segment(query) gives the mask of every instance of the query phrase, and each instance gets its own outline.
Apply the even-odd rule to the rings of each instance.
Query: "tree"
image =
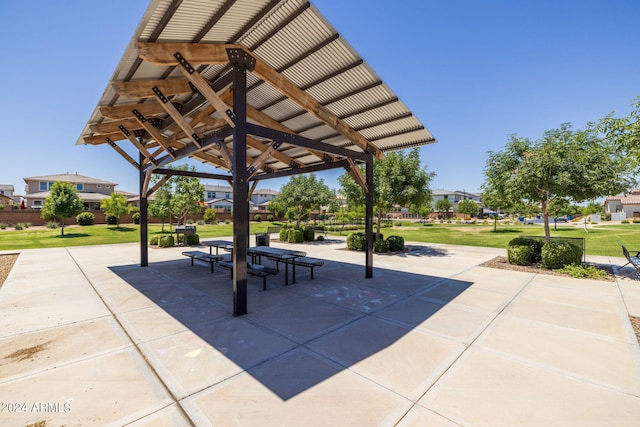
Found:
[[[45,200],[41,212],[41,217],[45,219],[61,220],[61,236],[64,236],[64,222],[65,218],[74,217],[84,210],[84,205],[78,194],[76,188],[71,184],[67,182],[55,182],[51,187],[49,196]]]
[[[477,215],[479,211],[479,205],[472,200],[467,199],[459,202],[457,206],[457,211],[465,216],[465,220],[467,215],[473,216]]]
[[[594,125],[590,124],[585,130],[572,131],[570,124],[564,124],[558,129],[553,129],[545,132],[540,140],[536,141],[511,135],[505,147],[502,151],[488,153],[485,170],[485,181],[482,185],[484,192],[501,194],[512,205],[533,203],[538,206],[544,221],[545,239],[550,241],[549,220],[549,206],[555,199],[562,198],[578,203],[611,194],[616,194],[630,187],[635,181],[632,177],[632,166],[618,150],[605,138],[600,137]]]
[[[110,215],[116,217],[116,228],[120,228],[119,227],[120,218],[128,213],[128,202],[127,198],[123,195],[119,193],[113,192],[109,198],[102,200],[100,205],[101,209],[105,211],[105,215]]]
[[[439,212],[444,212],[448,214],[453,205],[449,199],[447,198],[442,198],[444,199],[439,199],[435,204],[435,210]]]
[[[629,161],[640,162],[640,96],[630,103],[633,109],[628,116],[620,118],[615,118],[612,113],[602,119],[598,125],[598,130],[604,134],[605,138],[609,141],[619,150],[627,154]]]
[[[330,205],[332,201],[336,199],[335,192],[325,185],[323,179],[317,179],[314,173],[307,176],[301,175],[292,177],[289,182],[282,186],[280,193],[269,203],[269,209],[275,213],[278,212],[278,217],[284,208],[285,215],[289,218],[296,220],[296,228],[300,227],[300,223],[304,217],[309,215],[310,211],[325,205]]]
[[[169,220],[170,230],[171,232],[171,219],[175,215],[173,211],[172,194],[170,186],[163,185],[154,193],[154,200],[149,203],[148,214],[161,220],[163,233],[165,232],[164,227],[165,221]]]
[[[420,166],[419,149],[412,149],[406,155],[402,152],[392,152],[387,154],[383,160],[374,159],[373,172],[374,195],[374,212],[377,216],[377,233],[380,233],[382,219],[384,215],[397,207],[408,207],[412,205],[419,206],[431,202],[432,197],[429,185],[435,174]],[[348,205],[365,206],[365,194],[363,190],[350,174],[343,174],[337,179],[341,185],[341,192],[347,199]],[[364,166],[360,167],[364,175]]]

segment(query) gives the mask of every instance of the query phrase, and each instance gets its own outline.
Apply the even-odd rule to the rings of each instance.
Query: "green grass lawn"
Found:
[[[428,226],[414,224],[382,229],[384,236],[397,235],[404,237],[406,241],[430,243],[445,243],[449,244],[505,248],[511,239],[520,235],[544,235],[542,225],[513,226],[500,224],[495,232],[492,225],[454,224],[435,224]],[[75,246],[135,242],[139,242],[139,225],[125,224],[120,227],[102,225],[66,227],[64,237],[60,236],[60,229],[33,229],[0,231],[0,250],[12,250],[36,248]],[[551,232],[552,236],[565,237],[580,237],[586,239],[586,250],[588,255],[605,255],[621,257],[622,253],[617,241],[619,240],[631,250],[640,250],[640,224],[603,225],[588,229],[588,234],[582,227],[560,226]],[[198,225],[198,233],[201,239],[232,236],[232,224],[218,224],[216,225]],[[252,222],[250,226],[250,235],[264,231],[272,224],[268,222]],[[153,224],[149,226],[149,236],[161,233],[161,225]]]

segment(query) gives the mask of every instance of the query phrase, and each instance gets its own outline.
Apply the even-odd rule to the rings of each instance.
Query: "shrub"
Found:
[[[132,220],[134,224],[140,224],[140,220],[141,216],[139,212],[136,212],[132,214]]]
[[[325,239],[326,238],[322,235],[320,235],[317,237],[317,241],[324,241]]]
[[[552,242],[545,243],[542,249],[542,267],[549,269],[558,269],[570,264],[581,264],[582,250],[581,248],[566,241],[550,241]]]
[[[291,229],[288,234],[288,242],[291,243],[300,243],[304,241],[304,239],[303,230],[297,229]]]
[[[267,216],[267,221],[272,222],[274,221],[274,216],[270,214],[270,215]]]
[[[263,221],[262,220],[262,216],[259,214],[255,214],[254,217],[254,221],[259,222]]]
[[[167,235],[169,236],[164,236],[160,237],[159,242],[159,246],[164,248],[167,247],[173,247],[175,243],[175,240],[173,235]]]
[[[113,215],[106,215],[105,218],[107,224],[110,225],[116,225],[118,224],[118,220],[117,216]]]
[[[640,219],[634,219],[633,218],[632,223],[636,224],[640,223]]]
[[[541,255],[542,247],[544,243],[542,240],[528,238],[518,237],[511,240],[508,245],[509,247],[514,246],[526,246],[530,247],[533,255],[531,260],[528,264],[541,261]],[[528,265],[526,264],[516,264],[519,265]]]
[[[366,235],[360,232],[350,233],[346,240],[347,244],[347,249],[351,250],[360,251],[364,251],[366,247]]]
[[[18,223],[14,224],[14,229],[17,230],[23,230],[24,228],[24,227],[23,223]]]
[[[621,224],[629,224],[629,221],[625,219],[623,220],[621,220]]]
[[[281,228],[281,229],[279,233],[279,240],[283,242],[284,242],[288,241],[288,237],[289,231],[291,229],[285,228]]]
[[[149,244],[152,245],[158,245],[159,243],[160,236],[155,235],[157,236],[152,236],[149,240]]]
[[[197,225],[198,225],[202,226],[206,224],[204,220],[199,220],[197,221]]]
[[[95,217],[93,213],[89,212],[81,212],[76,218],[77,223],[82,226],[94,225],[94,219]]]
[[[591,265],[585,265],[581,264],[579,265],[570,264],[566,265],[557,271],[570,275],[571,277],[578,278],[601,279],[606,278],[607,274],[606,271],[603,270]]]
[[[7,223],[0,223],[0,229],[4,230],[5,229],[9,226],[8,225]]]
[[[387,240],[379,239],[374,241],[373,250],[374,252],[379,253],[384,253],[389,252],[389,244]]]
[[[303,230],[303,240],[306,241],[311,241],[315,240],[315,234],[313,229],[307,229]]]
[[[194,245],[199,244],[200,241],[199,236],[198,234],[188,234],[190,235],[186,235],[186,244],[189,245]]]
[[[49,221],[48,223],[47,221],[46,227],[50,229],[55,229],[59,226],[57,222],[53,221]]]
[[[389,251],[394,252],[400,251],[404,250],[404,243],[405,245],[404,238],[401,236],[389,236],[387,239]]]
[[[384,240],[384,235],[382,233],[378,233],[374,232],[373,235],[374,241],[380,240]]]
[[[531,246],[523,245],[513,245],[508,247],[507,251],[508,257],[508,263],[516,265],[528,265],[532,264],[535,256],[533,250]]]
[[[207,208],[204,213],[203,216],[204,221],[209,224],[213,223],[216,219],[216,212],[215,210],[211,208]]]

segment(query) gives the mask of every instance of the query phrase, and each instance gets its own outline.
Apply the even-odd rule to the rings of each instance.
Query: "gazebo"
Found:
[[[345,169],[359,183],[366,195],[366,223],[365,278],[373,277],[373,160],[383,158],[385,152],[434,143],[433,136],[309,2],[301,0],[152,0],[77,143],[110,146],[138,171],[140,179],[140,265],[148,266],[147,198],[173,174],[225,180],[233,186],[233,271],[234,315],[247,314],[247,250],[249,239],[249,197],[260,180],[339,168]],[[187,157],[203,163],[202,171],[178,171],[167,167],[173,163]],[[155,186],[149,184],[153,173],[165,176]]]

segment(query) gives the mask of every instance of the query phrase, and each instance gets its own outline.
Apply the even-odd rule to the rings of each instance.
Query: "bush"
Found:
[[[508,244],[509,247],[514,246],[526,246],[530,247],[533,255],[531,260],[528,264],[541,261],[541,255],[542,247],[544,243],[542,240],[528,238],[518,237],[511,240]],[[528,265],[526,264],[516,264],[519,265]]]
[[[76,218],[77,223],[82,226],[94,225],[94,219],[95,217],[93,213],[89,212],[81,212]]]
[[[270,214],[270,215],[267,216],[267,221],[272,222],[274,221],[274,216]]]
[[[636,224],[640,223],[640,219],[634,219],[633,218],[632,223]]]
[[[262,220],[262,216],[259,214],[255,214],[254,217],[254,221],[259,222],[263,221]]]
[[[326,238],[322,235],[320,235],[317,237],[317,241],[324,241],[325,239]]]
[[[279,239],[281,242],[285,242],[288,241],[288,237],[289,231],[291,229],[285,228],[281,228],[280,232],[279,233]]]
[[[306,241],[311,241],[315,240],[315,234],[313,229],[307,229],[303,230],[303,240]]]
[[[384,253],[389,252],[389,244],[387,240],[379,239],[374,241],[373,250],[374,252],[379,253]]]
[[[389,236],[387,239],[389,251],[394,252],[400,251],[404,250],[404,244],[405,246],[404,238],[400,236]]]
[[[197,221],[197,225],[198,225],[202,226],[206,224],[204,220],[199,220]]]
[[[303,230],[297,229],[291,229],[288,234],[288,242],[291,243],[300,243],[304,241],[304,239]]]
[[[571,277],[578,278],[601,279],[606,277],[607,275],[606,271],[603,270],[591,265],[579,265],[569,264],[571,265],[566,265],[557,271],[570,275]]]
[[[49,221],[48,223],[47,221],[46,227],[50,229],[54,229],[58,228],[59,224],[57,222],[53,221]]]
[[[186,244],[189,245],[194,245],[199,244],[200,241],[199,236],[198,234],[188,234],[190,235],[186,235]]]
[[[15,224],[14,225],[14,229],[17,230],[23,230],[25,228],[23,223],[17,223]]]
[[[173,235],[167,235],[169,236],[164,236],[160,237],[159,242],[159,246],[164,248],[169,247],[173,247],[175,244],[175,240]]]
[[[207,208],[204,213],[203,216],[204,221],[208,224],[211,224],[215,222],[216,218],[216,212],[215,210],[211,208]]]
[[[516,265],[528,265],[532,264],[534,259],[535,255],[531,246],[523,245],[513,245],[508,247],[507,251],[508,257],[508,263]]]
[[[552,242],[545,243],[542,249],[542,267],[549,269],[558,269],[571,264],[581,264],[582,252],[581,248],[566,241],[550,241]]]
[[[152,236],[149,240],[149,244],[152,245],[158,245],[159,243],[160,236],[155,235],[157,236]]]
[[[116,225],[118,224],[118,220],[117,216],[113,215],[106,215],[105,218],[107,224],[110,225]]]
[[[360,251],[365,251],[366,245],[366,234],[359,232],[355,232],[357,233],[352,233],[348,236],[346,240],[347,244],[347,249],[351,250]]]
[[[140,220],[141,216],[139,212],[134,212],[132,216],[132,220],[134,224],[140,224]]]
[[[623,220],[621,220],[621,224],[629,224],[629,221],[625,219]]]
[[[8,225],[7,223],[0,223],[0,229],[4,230],[5,229],[9,226]]]

